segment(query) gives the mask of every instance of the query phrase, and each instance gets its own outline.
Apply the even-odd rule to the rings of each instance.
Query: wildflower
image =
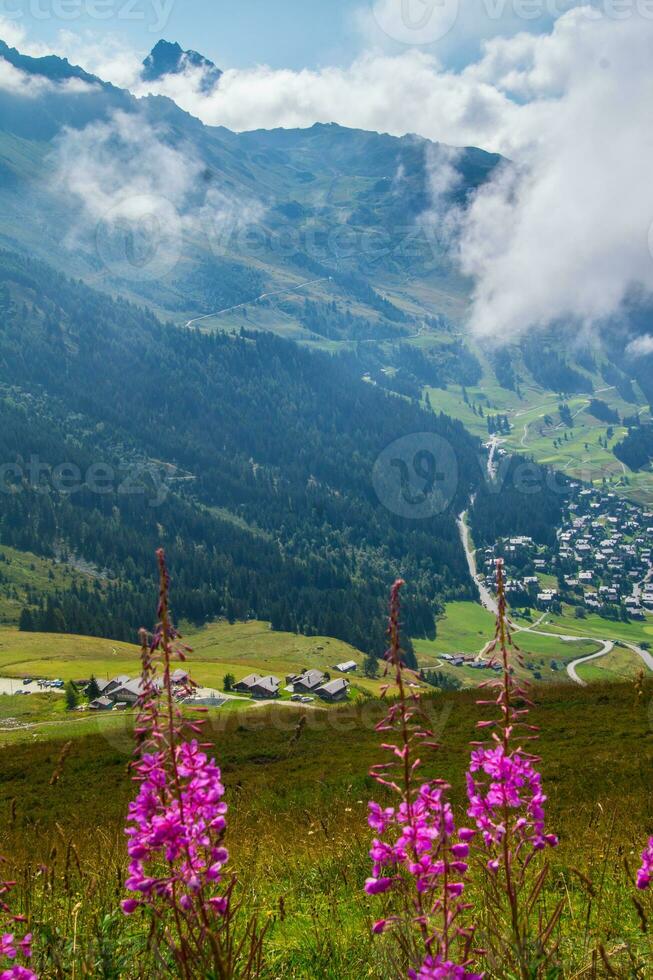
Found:
[[[127,888],[146,897],[163,896],[183,902],[218,886],[222,879],[222,870],[228,859],[228,853],[220,842],[226,828],[224,794],[219,768],[199,747],[197,740],[174,747],[173,766],[167,766],[165,752],[146,757],[140,771],[143,776],[137,798],[129,806],[128,849],[130,860]],[[148,869],[161,859],[168,864],[166,873],[151,876]],[[137,907],[138,902],[127,900],[122,909],[129,915]],[[217,895],[207,894],[202,900],[210,904]],[[209,906],[215,911],[215,903]]]
[[[478,748],[473,752],[467,777],[467,787],[469,802],[468,816],[474,818],[486,845],[500,844],[510,829],[507,823],[507,814],[514,810],[515,816],[512,826],[513,836],[525,844],[530,844],[536,851],[557,844],[557,837],[545,833],[544,818],[544,805],[546,798],[541,787],[541,777],[534,767],[534,759],[517,751],[507,751],[504,743],[492,748]],[[473,775],[479,772],[490,779],[486,786],[480,783]]]
[[[180,636],[171,624],[168,604],[169,578],[163,551],[158,552],[160,587],[158,612],[160,619],[152,637],[141,631],[142,676],[137,727],[138,756],[134,769],[139,792],[129,806],[127,826],[129,865],[125,885],[130,894],[120,905],[127,916],[142,908],[152,915],[160,938],[168,947],[184,980],[216,974],[225,980],[235,975],[237,956],[245,956],[239,975],[249,977],[259,964],[262,935],[251,921],[235,957],[232,937],[233,915],[231,897],[236,880],[226,869],[230,855],[224,845],[227,808],[220,769],[196,738],[201,728],[185,720],[174,699],[171,669],[173,659],[184,659],[188,649],[174,645]]]
[[[647,845],[642,853],[642,864],[637,873],[637,888],[641,890],[648,889],[653,878],[653,836],[650,837]]]
[[[19,965],[15,965],[7,969],[3,970],[0,974],[0,980],[38,980],[38,976],[31,969]]]
[[[443,961],[440,956],[434,958],[427,955],[418,972],[410,969],[408,975],[411,980],[482,980],[481,974],[467,972],[464,967],[456,965],[449,961]]]
[[[477,728],[492,729],[491,743],[474,743],[466,778],[468,802],[467,814],[474,821],[482,843],[482,859],[490,879],[489,891],[493,899],[487,908],[497,934],[491,938],[494,946],[501,941],[504,958],[524,979],[533,976],[531,958],[533,948],[543,964],[547,958],[546,944],[562,911],[562,902],[555,908],[548,921],[540,915],[535,936],[531,936],[531,912],[535,920],[533,901],[529,897],[538,895],[546,872],[546,867],[532,887],[528,887],[527,872],[535,854],[558,844],[557,837],[545,830],[545,797],[537,757],[523,748],[516,740],[529,741],[536,737],[536,729],[526,722],[530,702],[526,689],[515,680],[510,654],[514,650],[519,662],[519,652],[512,640],[508,621],[502,562],[497,563],[498,614],[493,649],[499,650],[503,676],[493,685],[499,690],[495,702],[500,717],[478,723]],[[503,942],[501,910],[504,902],[512,934],[511,938]],[[466,830],[459,835],[465,842],[473,838],[473,831]]]
[[[473,980],[474,975],[466,972],[473,929],[461,927],[460,920],[468,906],[462,902],[467,864],[469,830],[464,837],[456,832],[453,812],[447,797],[449,786],[443,781],[422,782],[415,777],[421,764],[417,752],[434,745],[432,733],[421,725],[418,694],[407,694],[399,638],[399,595],[403,582],[397,580],[391,594],[386,674],[393,668],[398,692],[397,702],[391,705],[386,716],[377,726],[377,731],[396,733],[397,741],[382,747],[391,754],[390,762],[372,767],[371,774],[376,781],[392,790],[399,798],[396,805],[383,807],[373,800],[368,805],[368,823],[375,835],[371,843],[372,876],[367,878],[364,888],[369,897],[398,893],[399,904],[411,911],[407,923],[399,915],[390,915],[375,922],[371,930],[376,934],[385,933],[394,926],[406,925],[415,932],[415,961],[407,973],[410,978],[450,977]],[[456,965],[449,957],[455,948],[461,965]]]
[[[13,882],[0,881],[0,910],[4,915],[4,919],[0,927],[4,929],[0,935],[0,958],[11,961],[10,965],[0,962],[0,980],[38,980],[37,974],[27,966],[15,961],[23,959],[27,963],[32,955],[32,934],[28,933],[17,939],[14,929],[15,925],[24,921],[23,917],[12,913],[4,897],[13,889]]]

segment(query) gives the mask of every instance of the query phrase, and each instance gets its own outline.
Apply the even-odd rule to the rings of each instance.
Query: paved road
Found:
[[[591,640],[602,644],[601,650],[593,654],[576,659],[567,665],[567,673],[573,681],[581,686],[587,686],[578,675],[576,669],[579,665],[607,655],[614,647],[616,641],[587,636],[567,635],[536,629],[545,617],[545,612],[531,627],[523,626],[511,622],[511,628],[516,633],[529,633],[541,636],[547,636],[560,640],[563,644]],[[457,522],[459,533],[466,557],[470,574],[478,590],[481,605],[496,616],[498,612],[496,598],[483,581],[478,579],[478,572],[475,553],[471,546],[469,530],[467,522],[468,511],[464,511],[459,516]],[[653,672],[653,655],[639,646],[624,641],[624,645],[640,656],[645,665]],[[494,640],[489,640],[478,654],[477,659],[483,658],[487,653]]]
[[[595,660],[611,652],[615,644],[610,641],[603,641],[603,645],[601,650],[593,654],[575,660],[567,665],[567,672],[570,678],[576,683],[581,686],[587,686],[587,683],[580,678],[577,673],[576,668],[582,664]]]
[[[471,546],[469,530],[467,523],[467,511],[463,511],[459,516],[457,522],[459,532],[466,556],[470,574],[475,583],[478,590],[481,604],[495,616],[498,612],[498,606],[495,597],[487,587],[483,581],[478,579],[478,572],[474,550]]]
[[[653,672],[653,657],[649,652],[638,646],[624,641],[625,646],[640,656],[646,666]]]

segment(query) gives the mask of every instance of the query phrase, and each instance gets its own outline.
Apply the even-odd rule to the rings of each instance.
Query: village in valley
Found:
[[[537,546],[530,537],[522,536],[500,539],[493,548],[484,549],[479,556],[485,582],[490,588],[494,586],[496,558],[504,558],[506,572],[506,592],[511,608],[517,609],[561,612],[563,603],[573,606],[575,616],[582,620],[590,611],[610,620],[644,620],[647,611],[653,611],[653,513],[642,509],[613,493],[572,483],[564,520],[557,532],[556,542],[553,548]]]

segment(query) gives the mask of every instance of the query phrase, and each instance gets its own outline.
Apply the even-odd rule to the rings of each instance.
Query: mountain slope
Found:
[[[476,445],[459,423],[427,413],[409,401],[361,380],[357,357],[311,353],[271,335],[244,331],[237,337],[178,331],[123,301],[116,302],[31,261],[4,252],[0,256],[0,378],[2,382],[0,449],[6,464],[0,504],[0,543],[46,555],[71,555],[95,568],[107,587],[83,585],[60,597],[62,629],[131,638],[134,624],[143,621],[151,590],[152,554],[158,542],[166,545],[175,576],[178,613],[200,622],[218,615],[267,618],[280,628],[332,635],[380,652],[385,593],[391,577],[403,573],[410,581],[406,618],[415,634],[432,631],[439,598],[470,595],[471,587],[454,517],[482,479]],[[376,496],[371,477],[376,458],[394,439],[425,431],[436,433],[456,449],[458,479],[450,506],[429,519],[414,521],[389,511]]]
[[[178,43],[160,40],[155,46],[144,61],[141,76],[144,81],[157,81],[169,75],[180,74],[188,70],[199,70],[202,74],[202,79],[200,85],[200,90],[205,93],[212,91],[217,85],[222,75],[222,71],[217,68],[214,63],[197,52],[192,50],[184,51]]]

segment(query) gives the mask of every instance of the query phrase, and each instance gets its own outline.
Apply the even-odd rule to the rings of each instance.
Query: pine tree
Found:
[[[77,688],[72,680],[69,680],[65,686],[65,692],[66,708],[70,711],[75,709],[79,702],[79,694]]]
[[[94,675],[91,676],[89,683],[86,689],[86,694],[90,702],[96,699],[100,696],[100,690],[96,679]]]
[[[35,625],[33,616],[31,611],[28,607],[24,607],[21,612],[19,622],[19,630],[26,632],[35,632]]]

